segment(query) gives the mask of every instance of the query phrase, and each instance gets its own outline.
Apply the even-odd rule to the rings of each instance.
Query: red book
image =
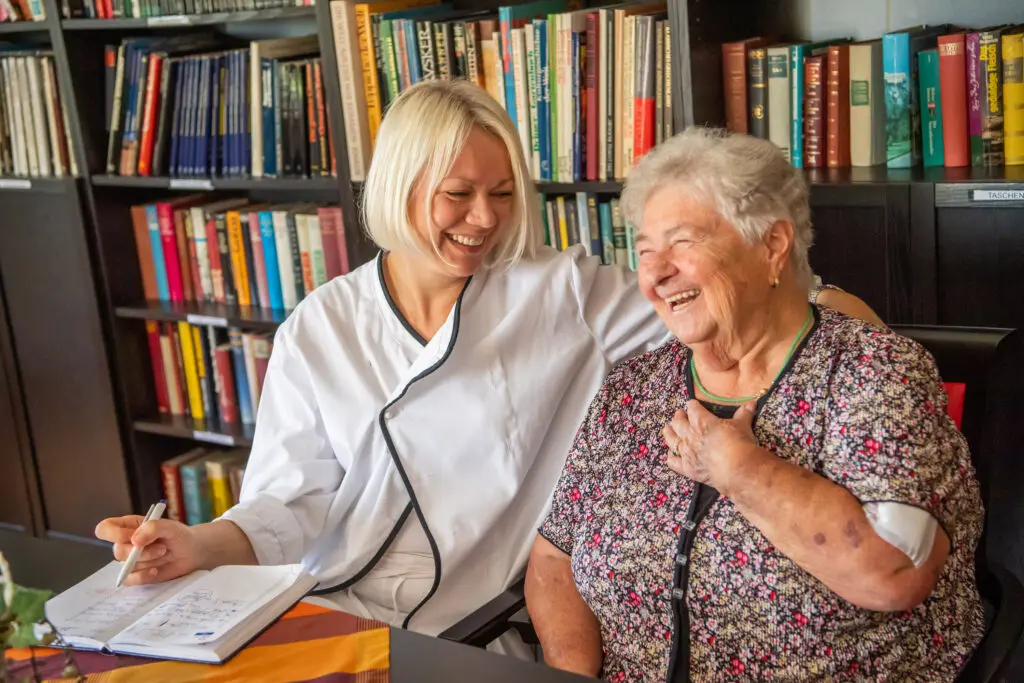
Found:
[[[319,207],[318,212],[326,274],[328,281],[343,274],[341,269],[338,227],[335,217],[335,212],[329,207]]]
[[[249,211],[248,216],[248,227],[252,246],[253,260],[256,275],[257,295],[259,306],[265,309],[270,309],[268,283],[266,272],[266,264],[262,241],[262,235],[259,220],[259,211]]]
[[[655,135],[655,17],[651,15],[637,16],[637,36],[638,44],[635,52],[640,61],[636,66],[636,73],[634,93],[634,115],[633,132],[634,152],[633,163],[637,163],[654,145]]]
[[[333,215],[338,237],[337,240],[340,265],[341,274],[347,274],[350,270],[350,265],[345,234],[344,220],[342,211],[340,207],[334,206],[325,209]]]
[[[824,87],[826,54],[805,57],[804,80],[805,84],[803,122],[803,164],[805,168],[820,168],[826,165],[825,155],[826,149],[825,98]]]
[[[747,77],[747,52],[752,47],[759,47],[766,44],[766,40],[760,36],[741,41],[722,44],[723,78],[726,122],[729,132],[748,134]]]
[[[599,20],[599,12],[589,12],[586,18],[587,47],[586,52],[586,124],[586,179],[594,181],[599,180],[598,169],[599,156],[598,146],[598,57],[600,53],[598,24]]]
[[[831,168],[843,168],[851,165],[850,152],[850,93],[849,44],[829,46],[827,60],[827,122],[826,126],[827,144],[827,166]]]
[[[210,264],[211,281],[213,298],[216,303],[225,303],[223,272],[221,265],[218,239],[215,218],[204,211],[205,224],[204,228],[206,232],[208,257]]]
[[[232,424],[238,422],[238,412],[235,394],[235,385],[232,367],[232,353],[230,344],[222,344],[214,349],[214,361],[215,381],[218,388],[219,413],[223,423]]]
[[[938,44],[940,85],[940,94],[942,109],[942,129],[945,167],[962,167],[970,165],[967,98],[967,73],[965,39],[965,34],[961,33],[938,37]]]
[[[156,207],[160,234],[161,238],[170,299],[173,302],[184,302],[184,295],[181,271],[181,266],[178,255],[178,248],[171,207],[170,203],[158,203]]]
[[[185,223],[187,210],[174,210],[173,215],[173,226],[177,245],[179,262],[181,266],[181,278],[183,294],[183,300],[189,301],[194,299],[193,288],[193,282],[199,281],[193,281],[192,274],[193,270],[188,247],[191,242],[194,246],[193,240],[188,239],[187,231]]]
[[[163,57],[158,53],[151,53],[149,57],[144,106],[141,130],[141,140],[137,168],[140,176],[150,176],[152,172],[152,163],[154,148],[154,136],[157,125],[158,99],[160,88],[160,76],[162,71]]]
[[[157,397],[158,409],[161,414],[166,414],[170,412],[167,388],[166,378],[162,356],[159,325],[154,321],[146,321],[145,325],[147,333],[151,362],[154,375],[155,388]]]

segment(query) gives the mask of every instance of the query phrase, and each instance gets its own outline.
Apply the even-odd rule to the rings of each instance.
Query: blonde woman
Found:
[[[265,383],[240,503],[215,522],[189,527],[165,519],[140,526],[137,515],[104,520],[96,535],[114,543],[114,555],[123,561],[133,545],[147,546],[128,583],[165,581],[199,568],[231,563],[302,563],[319,579],[324,598],[345,611],[431,634],[443,631],[507,588],[524,571],[532,539],[591,396],[615,362],[664,342],[669,332],[637,290],[635,276],[624,268],[604,267],[577,248],[561,252],[539,246],[538,204],[515,129],[504,111],[483,90],[464,82],[428,82],[410,89],[393,104],[383,122],[364,192],[364,224],[381,251],[375,260],[315,290],[279,328]]]

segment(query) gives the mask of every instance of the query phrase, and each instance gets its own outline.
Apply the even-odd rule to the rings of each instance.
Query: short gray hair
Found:
[[[769,227],[778,220],[790,221],[794,230],[794,242],[790,257],[799,281],[810,288],[813,276],[807,255],[813,241],[807,185],[800,170],[792,167],[778,147],[769,141],[717,129],[695,126],[667,140],[645,156],[629,173],[621,197],[621,206],[625,220],[634,227],[639,227],[647,201],[654,192],[668,185],[676,185],[696,193],[697,197],[707,201],[752,244],[761,239]]]
[[[426,254],[426,247],[417,239],[409,214],[409,201],[418,184],[423,182],[427,217],[431,220],[431,205],[438,186],[445,178],[462,150],[473,127],[479,127],[502,141],[509,154],[515,186],[512,227],[501,237],[485,265],[511,267],[525,257],[533,257],[540,238],[539,204],[516,128],[503,108],[483,89],[467,81],[424,81],[403,92],[390,106],[381,124],[371,165],[364,184],[362,210],[364,228],[382,250],[418,251]]]

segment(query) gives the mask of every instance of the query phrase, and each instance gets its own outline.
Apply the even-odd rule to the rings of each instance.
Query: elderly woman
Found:
[[[692,128],[649,154],[630,175],[622,200],[627,219],[638,228],[639,287],[677,339],[614,367],[584,418],[532,552],[526,587],[528,605],[550,665],[615,681],[758,680],[953,680],[982,636],[982,611],[972,564],[982,525],[982,508],[966,442],[945,413],[946,398],[933,360],[919,345],[889,331],[808,303],[810,223],[806,185],[769,142]]]

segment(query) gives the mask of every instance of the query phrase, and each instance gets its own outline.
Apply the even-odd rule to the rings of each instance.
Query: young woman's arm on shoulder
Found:
[[[824,288],[817,294],[816,303],[839,311],[851,317],[859,319],[881,327],[886,326],[880,317],[875,313],[871,307],[858,297],[840,289]]]
[[[582,249],[575,249],[567,258],[572,258],[572,283],[583,320],[611,364],[657,347],[673,338],[651,304],[639,290],[635,273],[622,265],[601,265],[600,259],[586,256]]]

